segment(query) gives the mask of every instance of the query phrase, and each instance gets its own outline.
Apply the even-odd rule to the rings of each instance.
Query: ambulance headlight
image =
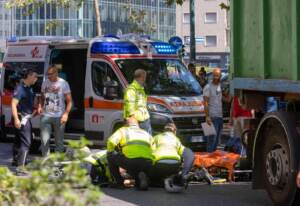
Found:
[[[148,110],[154,112],[169,113],[171,113],[171,111],[167,108],[164,106],[160,104],[152,103],[148,103]]]

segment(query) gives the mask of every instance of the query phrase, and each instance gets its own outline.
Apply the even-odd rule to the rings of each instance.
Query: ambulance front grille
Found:
[[[205,122],[205,117],[201,117],[197,116],[198,117],[175,117],[174,116],[173,121],[176,125],[178,130],[184,130],[188,129],[197,130],[202,130],[201,125],[202,122]]]

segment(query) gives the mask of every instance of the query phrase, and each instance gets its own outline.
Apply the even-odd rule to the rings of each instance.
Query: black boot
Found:
[[[143,172],[139,172],[138,175],[136,185],[138,190],[148,190],[148,179],[147,175]]]

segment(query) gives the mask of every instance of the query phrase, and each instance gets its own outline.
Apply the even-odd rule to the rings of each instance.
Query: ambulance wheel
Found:
[[[265,139],[262,157],[263,161],[263,172],[265,183],[266,189],[269,195],[273,202],[277,206],[288,206],[292,205],[294,199],[296,194],[296,174],[289,171],[294,171],[298,169],[294,163],[296,157],[295,155],[291,155],[291,151],[295,151],[294,148],[290,148],[288,142],[288,137],[289,131],[287,134],[286,132],[288,128],[284,128],[284,126],[277,120],[274,121],[272,126],[267,129],[264,134]]]

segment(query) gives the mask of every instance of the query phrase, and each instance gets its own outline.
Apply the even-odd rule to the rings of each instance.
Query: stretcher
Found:
[[[240,160],[240,156],[241,155],[218,150],[216,151],[211,153],[203,152],[195,153],[194,168],[194,169],[201,168],[205,168],[209,170],[213,168],[219,168],[226,169],[228,173],[227,177],[228,181],[234,181],[234,175],[235,167],[239,161]]]

